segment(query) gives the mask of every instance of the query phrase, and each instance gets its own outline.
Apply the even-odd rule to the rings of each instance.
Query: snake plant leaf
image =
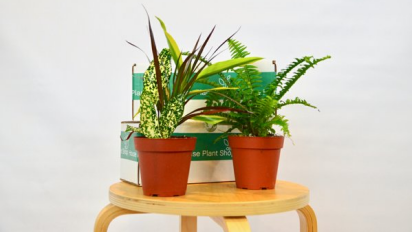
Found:
[[[162,49],[162,50],[159,54],[159,62],[160,66],[161,76],[162,89],[165,90],[165,94],[168,95],[168,86],[170,78],[172,72],[171,61],[171,54],[169,49]]]
[[[143,82],[144,88],[140,100],[140,118],[141,122],[140,127],[140,132],[149,138],[160,138],[161,134],[159,128],[159,119],[158,119],[155,107],[159,101],[159,97],[157,77],[155,71],[155,63],[153,60],[144,74],[143,78]],[[168,49],[163,49],[158,56],[159,58],[161,77],[161,81],[160,85],[163,89],[167,89],[169,79],[171,72],[171,56]]]
[[[212,125],[220,123],[227,120],[226,119],[226,118],[221,116],[215,115],[200,115],[191,118],[192,120],[201,121],[206,123]]]
[[[164,110],[161,114],[159,120],[159,129],[161,137],[162,138],[167,138],[171,137],[179,122],[183,114],[184,110],[184,107],[185,97],[183,94],[169,100],[165,106]]]
[[[140,119],[141,123],[140,126],[141,130],[140,132],[146,136],[148,138],[159,138],[160,136],[159,129],[158,131],[159,126],[159,122],[157,117],[155,108],[153,107],[156,103],[155,98],[154,100],[153,96],[146,92],[143,92],[140,99],[141,110],[141,114]]]
[[[159,95],[157,83],[157,77],[155,71],[155,65],[153,60],[145,72],[143,76],[143,85],[144,87],[143,92],[150,93],[150,95],[154,98],[154,102],[159,100]],[[171,74],[172,69],[170,60],[171,56],[169,50],[167,49],[163,49],[158,56],[158,60],[161,67],[160,66],[161,80],[161,85],[162,89],[166,89],[168,86],[169,78]]]
[[[208,66],[201,71],[197,77],[197,79],[200,79],[208,77],[212,75],[217,74],[223,71],[239,66],[255,62],[262,59],[261,57],[247,57],[245,58],[239,58],[215,63],[209,66]]]
[[[161,25],[162,28],[164,32],[171,54],[176,65],[176,66],[180,66],[182,63],[181,52],[178,45],[173,37],[168,33],[165,25],[163,21],[158,17],[156,17]]]

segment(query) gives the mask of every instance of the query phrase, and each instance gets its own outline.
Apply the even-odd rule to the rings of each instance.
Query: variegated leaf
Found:
[[[162,138],[166,138],[170,137],[173,133],[178,124],[182,117],[184,110],[185,95],[179,95],[169,100],[165,106],[165,107],[160,117],[160,123],[159,128],[161,135]]]
[[[163,133],[159,129],[159,121],[156,114],[156,105],[159,100],[159,93],[157,87],[157,80],[153,60],[150,65],[144,74],[143,91],[140,100],[140,106],[141,114],[140,118],[141,122],[140,128],[142,133],[149,138],[161,138]],[[160,67],[162,78],[162,88],[167,89],[169,80],[171,73],[171,63],[170,61],[171,57],[170,53],[168,49],[163,49],[159,55],[159,59]]]

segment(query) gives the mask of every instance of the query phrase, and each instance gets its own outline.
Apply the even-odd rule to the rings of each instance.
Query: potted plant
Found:
[[[297,104],[306,106],[317,109],[306,101],[297,97],[293,99],[289,99],[283,100],[284,96],[295,83],[305,74],[307,70],[313,67],[320,62],[330,58],[330,55],[319,59],[307,56],[297,59],[286,68],[277,73],[275,78],[265,86],[262,86],[262,76],[254,65],[245,65],[241,67],[234,68],[233,71],[238,75],[228,80],[224,79],[228,87],[237,87],[237,89],[229,89],[219,93],[208,93],[207,100],[207,106],[236,108],[253,113],[248,114],[233,111],[226,113],[220,113],[219,115],[226,118],[221,124],[230,125],[230,129],[225,133],[227,134],[237,129],[240,133],[236,135],[229,135],[229,142],[232,152],[236,183],[237,188],[252,189],[272,189],[275,187],[280,151],[283,146],[284,140],[284,136],[276,134],[275,126],[279,126],[285,136],[290,136],[288,125],[288,121],[283,115],[279,114],[279,110],[288,105]],[[231,39],[228,42],[232,58],[243,58],[248,56],[249,52],[246,51],[246,47],[239,42]],[[222,100],[221,98],[222,94],[229,97]],[[243,107],[239,107],[239,102]]]
[[[227,87],[220,87],[203,90],[192,90],[194,83],[202,80],[206,84],[208,77],[234,67],[251,63],[261,59],[257,57],[245,57],[227,60],[213,64],[210,63],[219,49],[229,38],[225,41],[208,57],[203,55],[206,46],[215,29],[214,27],[202,44],[199,38],[191,51],[184,57],[172,36],[167,32],[165,24],[158,18],[167,39],[169,48],[163,49],[158,53],[149,17],[148,15],[149,30],[153,60],[144,74],[143,89],[140,100],[140,124],[138,128],[129,128],[129,130],[143,134],[143,137],[134,137],[135,147],[138,152],[138,156],[144,194],[150,196],[177,196],[185,194],[190,166],[192,152],[195,148],[196,138],[182,137],[173,137],[172,134],[177,126],[189,119],[193,119],[215,124],[225,119],[214,114],[231,110],[245,112],[245,111],[233,108],[219,106],[201,107],[183,116],[186,103],[196,95],[207,92],[227,90]],[[171,60],[175,63],[174,70],[172,70]]]

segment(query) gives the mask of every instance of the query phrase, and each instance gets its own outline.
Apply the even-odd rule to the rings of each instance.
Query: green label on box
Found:
[[[133,100],[140,100],[140,95],[142,94],[143,88],[143,73],[133,73],[132,80],[132,92]]]
[[[133,90],[133,100],[140,100],[140,96],[143,90],[143,73],[133,73],[133,78],[132,82]],[[263,72],[261,73],[262,77],[262,81],[261,86],[265,86],[276,78],[275,72]],[[217,75],[212,75],[214,76],[209,77],[209,80],[216,83],[219,83],[221,86],[226,87],[225,81],[223,80],[221,76]],[[204,84],[199,83],[195,83],[192,89],[207,89],[211,88],[211,86]],[[224,74],[225,77],[228,81],[231,77],[235,77],[237,74],[233,72],[229,72]],[[208,93],[204,93],[194,97],[193,99],[205,99],[205,95]]]
[[[196,147],[192,154],[192,161],[220,160],[231,160],[232,158],[231,151],[228,142],[227,138],[220,139],[215,143],[216,138],[222,135],[221,133],[175,133],[174,136],[180,136],[197,137]],[[134,147],[133,137],[140,136],[142,134],[134,133],[129,140],[121,141],[121,158],[137,162],[138,158],[137,152]],[[121,131],[121,137],[124,139],[128,138],[129,132],[125,132]]]

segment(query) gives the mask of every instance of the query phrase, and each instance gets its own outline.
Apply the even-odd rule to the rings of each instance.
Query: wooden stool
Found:
[[[297,211],[300,219],[300,232],[317,232],[317,223],[315,213],[308,204],[309,200],[309,190],[305,187],[294,183],[283,181],[277,181],[275,190],[249,190],[237,189],[234,182],[213,183],[199,184],[189,184],[185,196],[173,197],[152,197],[144,196],[142,188],[122,182],[114,184],[110,187],[109,198],[111,204],[107,205],[100,213],[96,219],[94,232],[106,232],[111,221],[120,215],[131,214],[151,213],[180,215],[180,232],[197,232],[197,216],[209,216],[216,222],[226,231],[231,231],[246,232],[250,230],[246,215],[257,215],[277,213],[295,210]]]

